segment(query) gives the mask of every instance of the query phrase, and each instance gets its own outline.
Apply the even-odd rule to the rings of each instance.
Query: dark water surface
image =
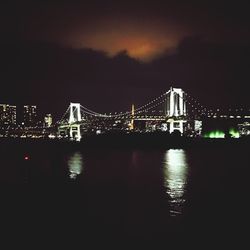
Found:
[[[83,247],[89,244],[94,245],[115,243],[118,248],[130,248],[130,244],[150,244],[168,246],[172,244],[176,246],[200,243],[200,249],[210,244],[233,244],[239,245],[247,240],[249,224],[249,159],[249,148],[231,147],[224,148],[162,149],[94,149],[88,150],[60,144],[44,143],[5,142],[1,144],[0,174],[1,196],[1,225],[6,235],[14,239],[19,236],[22,242],[34,240],[38,244],[52,240],[60,244],[65,242],[78,243]]]

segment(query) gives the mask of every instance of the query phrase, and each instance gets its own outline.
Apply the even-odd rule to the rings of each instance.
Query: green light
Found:
[[[232,127],[229,131],[229,133],[231,136],[231,137],[235,138],[239,138],[240,136],[239,132],[233,128]]]
[[[204,138],[225,138],[225,133],[223,131],[217,130],[212,130],[214,131],[207,132],[204,136]]]

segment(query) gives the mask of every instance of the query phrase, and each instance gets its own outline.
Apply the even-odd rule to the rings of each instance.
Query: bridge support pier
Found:
[[[170,134],[177,130],[178,131],[182,134],[183,134],[184,130],[184,123],[187,121],[182,120],[178,120],[170,119],[167,121],[169,124],[169,132]]]
[[[79,141],[81,140],[81,137],[80,124],[72,124],[71,126],[70,124],[69,130],[69,134],[70,140],[74,140]]]
[[[58,135],[64,138],[66,138],[70,140],[79,141],[81,140],[81,135],[80,124],[68,124],[66,125],[62,125],[58,127]]]

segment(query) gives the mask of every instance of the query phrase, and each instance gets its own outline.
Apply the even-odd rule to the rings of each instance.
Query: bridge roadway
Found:
[[[145,116],[138,116],[134,115],[136,116],[119,116],[115,117],[111,116],[102,117],[102,116],[99,117],[97,116],[90,119],[94,119],[115,120],[132,120],[149,121],[165,121],[169,119],[174,118],[176,120],[181,120],[185,117],[181,116],[176,118],[177,117],[163,116],[162,115],[156,116],[152,115],[152,116],[147,115]]]

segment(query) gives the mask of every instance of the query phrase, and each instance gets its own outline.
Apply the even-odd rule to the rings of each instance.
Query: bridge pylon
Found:
[[[81,114],[81,107],[80,103],[70,103],[69,107],[66,114],[68,114],[69,115],[66,121],[67,122],[62,124],[58,127],[58,131],[59,135],[63,134],[63,136],[65,136],[71,140],[78,141],[80,141],[82,136],[81,135],[81,125],[80,123],[82,119]]]
[[[171,87],[167,95],[166,104],[166,112],[167,122],[169,125],[169,132],[171,133],[175,131],[176,130],[183,134],[184,130],[184,123],[186,122],[186,118],[185,118],[187,114],[186,109],[186,102],[184,96],[184,91],[180,88],[175,88]]]
[[[134,130],[134,122],[135,108],[134,104],[132,104],[131,111],[131,115],[132,115],[130,123],[130,130]]]
[[[81,120],[80,105],[80,103],[70,103],[69,116],[69,121],[68,119],[69,124],[75,123],[76,122],[80,122]]]
[[[184,91],[180,88],[175,88],[171,87],[167,97],[166,104],[166,115],[169,117],[173,117],[186,116],[186,103],[184,99]]]

